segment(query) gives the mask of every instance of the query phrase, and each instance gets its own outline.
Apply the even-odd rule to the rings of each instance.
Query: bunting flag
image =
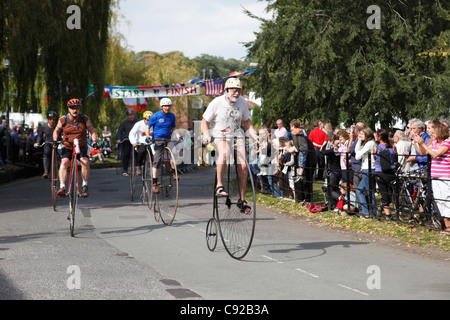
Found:
[[[205,80],[205,95],[209,96],[212,95],[220,95],[223,93],[224,89],[224,82],[222,78],[218,78],[218,79],[209,80]]]
[[[250,69],[252,70],[247,70],[242,73],[241,75],[249,75],[256,71],[256,69]]]
[[[141,111],[145,111],[148,104],[148,98],[139,98],[139,109],[138,106],[138,102],[137,98],[123,98],[123,101],[127,109],[130,108],[131,108],[136,112]]]
[[[234,71],[225,77],[211,80],[207,80],[200,78],[195,78],[190,80],[186,83],[182,82],[178,83],[162,85],[130,86],[105,86],[103,94],[104,98],[118,99],[137,98],[145,98],[154,97],[156,98],[178,96],[195,95],[201,95],[200,87],[205,87],[205,95],[219,95],[223,93],[225,80],[230,77],[240,77],[249,75],[258,69],[252,69],[242,72]],[[91,84],[88,97],[94,96],[95,92],[95,88]],[[134,105],[137,107],[137,100]],[[140,106],[146,103],[143,101]],[[197,85],[192,86],[192,84],[197,84]],[[46,105],[48,102],[47,98]],[[186,84],[191,84],[190,86]]]
[[[148,98],[139,98],[139,100],[140,106],[139,111],[145,111],[148,104]]]
[[[242,74],[240,73],[242,72],[240,72],[235,71],[231,73],[230,72],[229,77],[236,77]]]
[[[137,101],[137,99],[135,98],[123,98],[123,101],[127,108],[131,108],[136,112],[138,112]]]
[[[204,83],[204,79],[200,78],[195,78],[188,81],[188,83],[192,84],[201,83],[203,84]]]

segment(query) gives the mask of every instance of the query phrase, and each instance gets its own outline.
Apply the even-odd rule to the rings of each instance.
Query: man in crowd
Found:
[[[321,150],[324,148],[328,141],[326,133],[319,127],[319,121],[314,121],[313,124],[314,129],[310,132],[308,138],[310,139],[314,146],[316,157],[316,162],[318,166],[316,177],[319,181],[324,179],[324,170],[325,162],[324,157],[321,153]]]
[[[122,122],[117,131],[116,139],[118,144],[122,144],[122,153],[123,171],[122,176],[128,176],[128,168],[131,156],[132,146],[129,140],[129,134],[133,127],[138,121],[135,117],[135,112],[132,108],[128,108],[126,112],[127,119]]]
[[[54,111],[49,111],[47,114],[47,118],[48,122],[42,125],[39,131],[38,137],[36,142],[35,147],[37,147],[43,143],[46,142],[43,147],[43,164],[44,172],[42,176],[43,179],[47,179],[51,169],[52,153],[52,148],[54,140],[53,139],[53,133],[55,129],[58,119],[58,114]],[[59,158],[59,153],[57,153],[58,157]],[[61,160],[58,158],[58,162]],[[57,138],[60,140],[60,137]]]

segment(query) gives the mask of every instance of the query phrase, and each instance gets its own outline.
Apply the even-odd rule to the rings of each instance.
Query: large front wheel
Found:
[[[223,243],[229,255],[234,258],[239,260],[245,257],[250,249],[254,234],[256,217],[256,198],[254,184],[247,160],[239,150],[235,150],[234,155],[234,159],[229,159],[228,164],[223,179],[223,185],[229,196],[215,196],[214,202],[215,206],[214,210],[217,218],[219,230]],[[242,205],[241,196],[244,190],[247,207]]]
[[[77,160],[75,159],[74,158],[71,170],[70,178],[69,197],[69,214],[68,218],[70,225],[70,233],[72,237],[74,236],[75,222],[75,216],[77,208],[78,198],[78,173]]]
[[[53,210],[56,211],[56,204],[58,188],[60,183],[59,182],[59,171],[58,162],[57,149],[53,148],[52,151],[51,173],[51,188],[52,202]]]
[[[134,147],[132,147],[131,152],[131,159],[130,170],[131,168],[130,177],[130,183],[131,197],[131,201],[134,201],[135,182],[136,175],[135,160],[135,152]]]
[[[178,204],[178,177],[177,168],[173,154],[170,149],[167,147],[163,149],[162,154],[163,154],[159,170],[158,178],[159,186],[159,194],[155,194],[156,201],[159,205],[159,212],[161,219],[165,225],[170,226],[173,222],[176,215]]]

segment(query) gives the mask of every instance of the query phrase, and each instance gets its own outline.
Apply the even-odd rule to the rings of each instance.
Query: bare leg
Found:
[[[245,192],[247,183],[248,173],[248,168],[246,164],[245,158],[245,146],[236,145],[237,149],[240,151],[236,153],[237,159],[237,163],[239,175],[240,197],[243,202],[245,199]]]
[[[223,186],[223,177],[226,170],[227,163],[227,159],[229,154],[229,148],[228,144],[226,140],[217,140],[216,143],[216,148],[218,152],[218,156],[216,165],[217,177],[217,183],[216,188],[219,186]]]
[[[69,165],[70,162],[69,159],[65,158],[64,157],[61,161],[61,163],[59,171],[59,175],[60,183],[65,185],[65,183],[67,179],[67,169]]]
[[[84,182],[87,182],[90,174],[90,167],[88,158],[82,158],[80,159],[81,167],[81,172],[82,178]]]

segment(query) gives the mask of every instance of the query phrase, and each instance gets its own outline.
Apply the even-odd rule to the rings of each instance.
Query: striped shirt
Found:
[[[431,163],[431,176],[434,177],[446,178],[450,178],[450,139],[446,139],[441,143],[439,147],[438,147],[436,139],[432,141],[431,147],[433,151],[437,151],[439,148],[444,146],[449,149],[441,156],[436,158],[432,158]]]

